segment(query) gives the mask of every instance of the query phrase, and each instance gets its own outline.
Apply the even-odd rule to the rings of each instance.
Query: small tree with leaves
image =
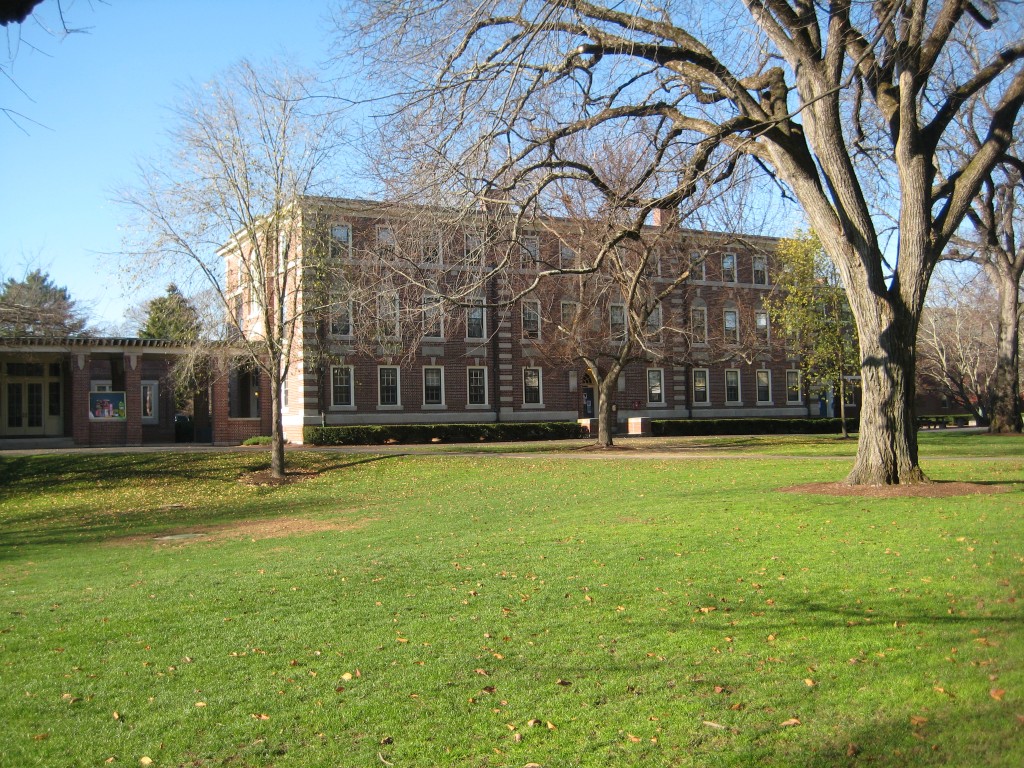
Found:
[[[810,384],[831,388],[839,397],[843,436],[849,437],[846,419],[847,383],[860,369],[857,332],[852,313],[838,271],[813,233],[800,233],[793,238],[782,240],[776,254],[775,288],[764,303],[774,326],[781,331],[791,352],[798,357],[805,380]]]
[[[139,337],[145,339],[162,339],[190,343],[197,341],[200,335],[201,327],[198,310],[181,292],[176,284],[172,283],[167,286],[165,295],[152,299],[146,303],[146,315],[145,322],[139,330]]]

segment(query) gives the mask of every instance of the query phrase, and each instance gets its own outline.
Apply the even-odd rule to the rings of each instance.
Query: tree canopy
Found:
[[[9,278],[0,285],[0,336],[73,336],[82,334],[86,331],[87,320],[83,311],[71,297],[66,287],[58,286],[51,280],[49,274],[35,268],[22,279]]]
[[[146,303],[146,318],[138,333],[141,339],[165,339],[186,342],[193,342],[198,340],[201,330],[201,323],[197,309],[180,291],[176,284],[172,283],[167,286],[165,295],[153,299]]]

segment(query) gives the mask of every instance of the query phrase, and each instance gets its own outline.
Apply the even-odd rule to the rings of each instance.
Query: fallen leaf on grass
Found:
[[[153,764],[153,760],[147,756],[144,756],[139,760],[139,764],[143,766],[149,766]]]
[[[572,684],[569,680],[559,679],[556,681],[556,685],[563,686],[571,686]]]
[[[202,708],[207,706],[206,702],[202,701],[198,701],[200,702],[196,702],[194,706],[198,708]]]
[[[805,685],[809,687],[813,687],[817,684],[816,683],[813,679],[809,678],[805,678],[804,681]]]
[[[40,733],[32,735],[32,739],[36,741],[43,741],[49,738],[50,734],[48,733]]]
[[[485,670],[481,668],[478,668],[473,671],[478,675],[485,676],[489,676],[489,673]]]
[[[635,743],[639,743],[643,740],[641,738],[629,733],[627,733],[627,737],[630,742]]]
[[[716,722],[710,721],[703,721],[703,725],[716,729],[725,730],[726,726],[723,725]]]
[[[994,699],[998,701],[1002,701],[1005,694],[1005,689],[991,689],[990,692],[990,696]]]
[[[910,720],[911,726],[918,727],[922,726],[928,722],[928,718],[922,717],[923,716],[911,715]]]
[[[270,719],[270,716],[264,713],[256,714],[254,713],[250,715],[254,719],[265,721]]]
[[[801,721],[797,718],[791,718],[781,723],[780,722],[780,727],[790,727],[797,726],[801,725]]]

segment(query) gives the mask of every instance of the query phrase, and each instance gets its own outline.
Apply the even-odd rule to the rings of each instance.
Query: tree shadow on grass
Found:
[[[0,561],[15,557],[19,548],[88,544],[201,524],[230,523],[242,516],[250,520],[263,520],[282,515],[295,515],[295,509],[285,497],[278,498],[283,487],[253,487],[251,497],[204,505],[201,499],[182,502],[179,497],[169,498],[155,488],[152,502],[139,509],[107,510],[98,507],[96,502],[66,503],[33,513],[20,513],[12,520],[0,519]],[[14,471],[0,482],[0,498],[50,492],[69,494],[82,489],[95,489],[97,483],[112,482],[110,473],[99,481],[92,472],[113,468],[113,482],[136,482],[158,478],[235,483],[248,472],[264,469],[267,464],[262,458],[211,466],[188,466],[147,455],[133,455],[131,464],[117,469],[113,456],[96,456],[100,461],[83,461],[81,455],[62,457],[25,467],[21,457],[10,460]],[[320,474],[398,458],[398,455],[380,455],[316,465],[316,472]]]

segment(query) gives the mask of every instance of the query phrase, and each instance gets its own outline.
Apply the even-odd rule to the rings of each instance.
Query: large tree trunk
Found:
[[[596,387],[598,426],[597,446],[603,448],[611,447],[613,443],[613,438],[615,419],[612,400],[612,391],[617,381],[617,374],[607,374],[603,377],[595,376],[596,382]]]
[[[860,417],[858,450],[855,465],[845,481],[850,484],[865,485],[909,484],[928,482],[918,464],[917,428],[916,424],[914,350],[917,322],[910,312],[893,308],[889,303],[855,295],[850,299],[860,332],[861,369],[863,402]],[[864,311],[867,306],[873,308],[870,314]]]
[[[997,361],[990,392],[991,410],[990,433],[1012,433],[1021,431],[1021,412],[1019,386],[1019,298],[1018,279],[1005,280],[1000,274],[997,283],[1000,301],[997,334]]]

